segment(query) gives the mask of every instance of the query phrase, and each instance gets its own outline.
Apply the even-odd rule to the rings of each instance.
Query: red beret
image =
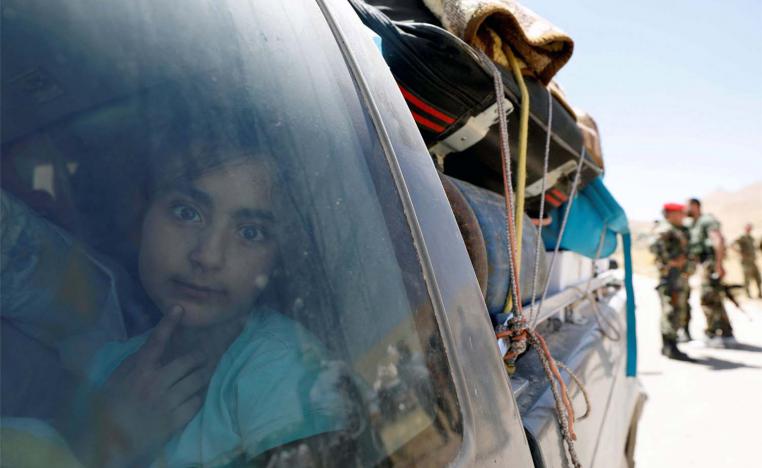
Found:
[[[685,207],[683,204],[675,203],[666,203],[663,205],[663,209],[665,212],[676,211],[684,211]]]

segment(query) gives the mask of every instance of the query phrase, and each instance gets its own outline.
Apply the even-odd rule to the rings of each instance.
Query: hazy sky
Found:
[[[656,218],[664,201],[682,201],[689,196],[701,196],[718,189],[735,190],[762,179],[762,0],[642,0],[635,2],[616,0],[524,0],[524,4],[569,34],[575,41],[574,55],[557,77],[573,105],[587,110],[597,121],[601,131],[606,169],[605,182],[627,211],[630,219],[645,220]]]

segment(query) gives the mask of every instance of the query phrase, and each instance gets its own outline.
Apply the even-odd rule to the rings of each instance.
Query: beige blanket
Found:
[[[583,135],[586,151],[597,165],[602,169],[604,169],[604,165],[600,135],[597,124],[593,118],[588,113],[576,108],[577,123]]]
[[[510,68],[503,48],[509,45],[522,64],[522,68],[529,71],[547,85],[560,68],[570,59],[573,49],[573,42],[571,38],[549,22],[514,0],[423,0],[426,5],[448,30],[470,44],[480,49],[501,66]]]

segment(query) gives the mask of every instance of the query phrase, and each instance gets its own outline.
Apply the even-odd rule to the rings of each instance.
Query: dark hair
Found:
[[[224,93],[198,83],[183,88],[178,87],[168,90],[162,90],[158,96],[154,93],[145,110],[147,144],[143,185],[148,196],[178,180],[193,180],[212,169],[228,163],[245,159],[264,160],[267,153],[252,107],[246,105],[248,99],[229,89]]]
[[[261,135],[250,93],[207,80],[186,80],[182,82],[157,85],[72,119],[59,133],[78,137],[70,137],[65,141],[81,141],[83,148],[72,148],[70,153],[78,155],[79,167],[73,181],[77,204],[82,213],[83,235],[86,241],[97,250],[116,260],[136,279],[140,231],[145,210],[154,194],[180,180],[193,180],[214,168],[244,158],[267,160],[267,144]]]
[[[701,207],[701,203],[699,199],[695,198],[690,198],[689,201],[690,204],[694,204],[700,207]]]

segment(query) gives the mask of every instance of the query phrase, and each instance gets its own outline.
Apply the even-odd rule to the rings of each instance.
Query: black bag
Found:
[[[404,9],[392,0],[373,1],[396,19],[408,17],[431,22],[393,21],[377,8],[359,0],[350,0],[362,21],[380,37],[382,53],[398,84],[432,156],[437,158],[446,174],[499,193],[503,193],[502,170],[499,147],[498,116],[492,74],[474,49],[438,25],[422,4],[406,2]],[[546,180],[546,212],[562,204],[568,198],[584,141],[575,117],[559,100],[551,97],[553,116],[548,173]],[[530,98],[530,120],[528,134],[526,212],[535,217],[539,211],[547,125],[549,93],[541,83],[531,78],[525,78]],[[518,109],[521,100],[519,88],[512,75],[506,70],[500,69],[505,90],[506,109]],[[603,171],[586,155],[580,179],[580,188]],[[509,143],[512,157],[516,159],[518,142],[518,111],[509,120]]]

